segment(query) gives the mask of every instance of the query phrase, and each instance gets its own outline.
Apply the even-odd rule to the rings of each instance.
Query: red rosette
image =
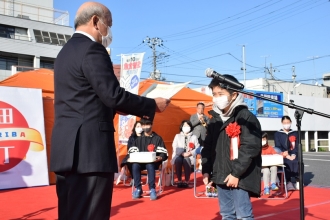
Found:
[[[233,122],[235,123],[230,123],[225,129],[226,133],[231,139],[233,138],[237,138],[238,146],[238,150],[240,147],[240,140],[239,135],[241,132],[240,128],[242,128],[236,123],[238,122]],[[236,159],[234,157],[233,151],[232,140],[230,140],[230,160]]]
[[[295,144],[296,138],[295,136],[291,136],[289,137],[290,145],[290,150],[293,150],[295,148]]]
[[[236,123],[238,122],[233,122],[235,123],[230,123],[226,128],[226,130],[225,128],[227,134],[230,138],[234,137],[238,137],[241,132],[240,129],[241,127]]]
[[[149,144],[147,147],[147,148],[149,152],[153,152],[155,148],[155,145],[153,144]]]
[[[290,142],[295,142],[296,141],[296,137],[294,136],[290,136],[289,139]]]
[[[195,148],[195,144],[191,142],[188,144],[188,145],[190,149],[194,149]]]

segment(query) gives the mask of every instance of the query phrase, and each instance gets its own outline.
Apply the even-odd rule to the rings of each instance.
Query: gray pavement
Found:
[[[305,152],[303,153],[304,165],[305,165],[304,184],[306,186],[307,186],[330,187],[330,152]]]

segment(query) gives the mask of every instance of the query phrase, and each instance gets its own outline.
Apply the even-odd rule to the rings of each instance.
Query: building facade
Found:
[[[73,33],[73,28],[69,26],[69,16],[68,12],[53,9],[53,0],[23,0],[19,1],[11,0],[0,0],[0,81],[19,71],[24,71],[37,68],[46,68],[53,69],[55,59],[62,47],[71,37]]]

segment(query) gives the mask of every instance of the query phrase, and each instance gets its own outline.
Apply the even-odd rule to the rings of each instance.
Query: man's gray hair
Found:
[[[76,30],[79,26],[87,24],[94,15],[98,16],[99,18],[103,18],[105,14],[105,11],[104,11],[102,6],[100,5],[95,5],[87,7],[84,9],[79,13],[77,13],[77,14],[74,21],[74,26]]]

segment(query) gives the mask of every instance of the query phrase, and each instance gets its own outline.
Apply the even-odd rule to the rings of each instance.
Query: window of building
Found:
[[[41,32],[43,37],[44,43],[51,43],[51,38],[50,40],[49,32],[43,31]]]
[[[16,57],[8,57],[0,55],[0,69],[3,70],[11,70],[12,65],[18,65],[18,58]]]
[[[59,41],[59,45],[63,45],[62,46],[66,43],[66,41],[63,34],[57,34],[58,36]]]
[[[57,36],[56,33],[50,32],[49,35],[50,33],[51,40],[51,44],[58,45],[59,45],[59,41]]]
[[[43,43],[43,39],[41,33],[41,31],[39,30],[33,30],[36,42],[41,43]]]
[[[52,61],[45,60],[41,60],[40,63],[40,68],[53,69],[54,69],[54,62]]]
[[[29,39],[27,31],[27,29],[25,28],[16,27],[12,26],[4,25],[0,24],[0,37],[7,38],[22,40],[28,41]]]
[[[71,35],[67,35],[51,32],[37,30],[33,30],[34,32],[36,42],[41,43],[45,43],[50,44],[63,46],[71,37]]]
[[[4,25],[0,24],[0,37],[7,38],[14,38],[15,36],[15,27]]]
[[[71,37],[71,35],[65,35],[66,41],[67,42]]]

